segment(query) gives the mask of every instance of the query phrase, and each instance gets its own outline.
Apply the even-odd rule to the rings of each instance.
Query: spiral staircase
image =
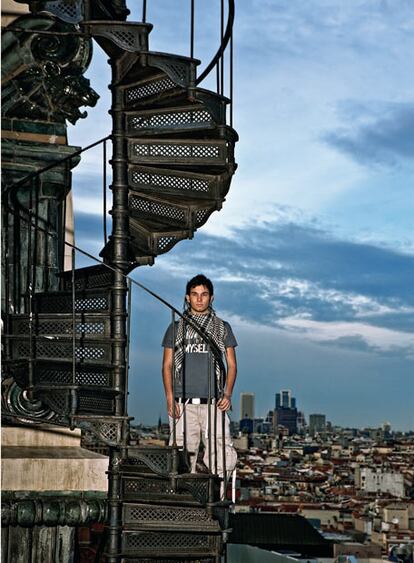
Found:
[[[28,284],[24,311],[8,313],[5,366],[19,386],[53,412],[55,423],[82,429],[110,450],[106,558],[108,562],[190,561],[203,563],[221,561],[228,533],[228,502],[221,500],[219,477],[213,473],[191,475],[185,451],[174,446],[160,447],[131,446],[129,442],[129,418],[127,412],[128,331],[127,320],[128,275],[136,266],[153,264],[155,257],[172,249],[179,241],[190,238],[224,202],[235,169],[234,152],[237,134],[226,122],[228,99],[221,93],[199,88],[197,76],[198,59],[149,51],[148,37],[153,25],[110,19],[85,19],[81,10],[73,12],[73,2],[46,2],[49,17],[77,20],[82,34],[94,38],[108,56],[111,67],[113,167],[112,233],[101,252],[103,264],[77,269],[59,273],[58,290],[38,291],[35,284]],[[36,268],[35,248],[29,248],[28,272]],[[35,233],[37,225],[32,223],[33,213],[30,218],[30,233]],[[24,184],[24,177],[14,186]]]
[[[155,257],[168,251],[180,240],[192,238],[194,232],[207,221],[212,212],[219,210],[229,189],[231,178],[235,170],[234,147],[237,137],[236,132],[226,124],[226,107],[230,100],[217,93],[196,87],[196,70],[199,60],[175,55],[148,51],[148,36],[151,26],[138,24],[87,22],[83,28],[93,36],[109,56],[116,61],[116,81],[111,85],[118,104],[115,111],[121,112],[122,128],[121,134],[126,144],[129,228],[131,237],[128,247],[128,259],[131,264],[152,264]],[[111,256],[111,243],[102,252],[103,257]]]

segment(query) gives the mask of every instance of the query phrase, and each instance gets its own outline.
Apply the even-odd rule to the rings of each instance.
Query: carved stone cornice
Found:
[[[82,35],[77,27],[60,21],[51,16],[45,15],[34,16],[28,15],[17,19],[2,35],[2,116],[51,122],[63,123],[67,120],[74,125],[79,118],[86,117],[87,112],[79,110],[80,106],[95,106],[99,95],[90,87],[90,81],[83,76],[90,63],[92,52],[92,43],[90,38]]]

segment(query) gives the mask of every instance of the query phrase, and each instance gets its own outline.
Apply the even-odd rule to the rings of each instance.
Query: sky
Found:
[[[223,209],[195,234],[194,240],[181,242],[169,253],[157,258],[154,267],[139,267],[132,275],[181,309],[185,282],[202,271],[215,283],[215,311],[231,323],[238,342],[238,378],[234,394],[232,418],[238,420],[240,392],[256,393],[256,416],[264,416],[274,405],[277,391],[290,388],[304,414],[324,413],[333,424],[356,427],[377,426],[388,420],[394,429],[414,430],[414,74],[411,67],[414,50],[414,11],[409,0],[237,0],[234,45],[234,125],[240,137],[236,147],[237,170]],[[161,341],[170,317],[168,312],[142,291],[133,289],[129,412],[136,422],[152,424],[167,417],[161,379]],[[97,255],[102,247],[102,176],[101,149],[86,152],[80,165],[72,172],[77,245]],[[149,43],[152,50],[188,55],[188,2],[173,0],[148,1],[148,21],[154,24]],[[69,127],[69,144],[84,146],[110,133],[107,57],[95,46],[94,57],[86,75],[101,98],[95,108],[87,108],[88,117]],[[206,63],[218,47],[219,2],[197,2],[195,56]],[[139,21],[138,7],[128,19]]]

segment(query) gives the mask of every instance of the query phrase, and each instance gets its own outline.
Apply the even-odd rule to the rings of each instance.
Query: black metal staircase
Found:
[[[214,561],[218,559],[223,550],[223,530],[227,529],[226,514],[226,503],[220,503],[220,498],[218,478],[211,475],[188,473],[188,466],[183,458],[183,452],[179,452],[178,473],[174,473],[174,456],[177,452],[172,447],[134,447],[128,449],[128,456],[122,464],[121,477],[123,502],[122,515],[123,526],[122,539],[122,550],[125,561],[139,561],[138,557],[165,561],[163,557],[172,557],[187,561]]]
[[[216,474],[190,474],[185,451],[174,446],[160,448],[129,445],[129,420],[127,412],[128,332],[128,273],[137,266],[153,263],[155,257],[168,251],[180,240],[190,238],[223,203],[235,171],[234,150],[237,134],[225,121],[229,101],[221,92],[212,92],[198,86],[196,69],[199,62],[195,58],[149,51],[148,36],[151,24],[108,20],[84,20],[79,22],[82,33],[95,39],[107,54],[112,70],[112,102],[113,180],[112,234],[101,252],[105,264],[75,270],[73,250],[72,270],[60,274],[58,291],[38,291],[35,285],[37,213],[32,201],[23,214],[28,230],[27,292],[24,310],[8,311],[5,365],[19,386],[56,413],[58,424],[83,428],[110,450],[106,561],[111,562],[180,561],[207,562],[220,561],[227,535],[227,503],[222,501],[221,480]],[[22,205],[15,199],[14,212],[22,219]],[[56,2],[56,17],[65,2]],[[44,238],[48,239],[47,222],[43,221]],[[53,12],[54,2],[47,2],[48,10]],[[79,9],[73,17],[82,17]],[[13,194],[13,185],[7,192]]]
[[[212,212],[220,209],[227,193],[236,167],[234,160],[234,145],[237,140],[237,133],[226,124],[226,106],[231,101],[222,95],[196,87],[196,68],[200,61],[194,59],[165,53],[155,53],[147,50],[149,25],[116,22],[109,25],[98,22],[85,22],[83,28],[94,37],[111,58],[115,79],[111,86],[116,101],[113,113],[119,118],[114,121],[122,140],[127,170],[129,227],[131,237],[128,243],[128,258],[133,266],[139,264],[151,264],[157,255],[167,252],[179,241],[188,238],[207,221]],[[101,255],[108,259],[112,251],[111,241]],[[125,35],[120,34],[125,25]]]

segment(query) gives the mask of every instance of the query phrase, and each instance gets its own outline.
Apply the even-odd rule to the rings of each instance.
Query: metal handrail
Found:
[[[163,298],[158,294],[120,270],[104,262],[92,254],[81,248],[67,241],[64,241],[64,245],[80,253],[108,269],[114,272],[120,273],[125,279],[138,287],[153,297],[168,308],[192,327],[197,332],[204,342],[211,347],[216,360],[219,364],[221,370],[225,373],[225,368],[222,359],[222,354],[216,344],[200,327],[184,314]],[[30,223],[32,218],[36,219],[37,213],[30,212],[24,208],[30,218],[20,217],[23,221]],[[37,229],[38,229],[47,235],[53,237],[57,237],[56,233],[51,233],[37,225]],[[16,216],[19,214],[8,206],[7,206],[10,213]]]
[[[197,324],[167,301],[158,294],[120,270],[104,262],[98,258],[84,250],[66,241],[65,244],[66,245],[107,268],[122,275],[125,279],[138,287],[153,297],[168,308],[174,313],[187,323],[197,332],[204,342],[212,348],[213,354],[218,362],[221,369],[224,373],[226,372],[222,358],[222,354],[216,344]]]
[[[221,43],[219,48],[214,56],[210,62],[204,70],[198,77],[195,82],[197,85],[204,80],[213,69],[219,61],[223,54],[231,38],[233,28],[235,12],[235,4],[234,0],[228,0],[228,17],[226,27],[224,34],[221,39]]]
[[[39,170],[32,172],[23,178],[12,184],[6,187],[4,191],[5,194],[9,193],[11,190],[16,189],[22,186],[28,182],[36,178],[42,174],[64,163],[69,161],[90,149],[110,139],[112,139],[112,135],[107,135],[107,136],[73,153],[54,162]]]

